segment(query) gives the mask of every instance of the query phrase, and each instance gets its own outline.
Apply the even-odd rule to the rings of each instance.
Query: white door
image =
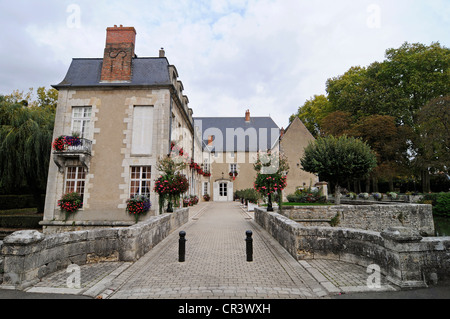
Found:
[[[226,182],[220,182],[219,185],[219,201],[228,201],[228,183]]]

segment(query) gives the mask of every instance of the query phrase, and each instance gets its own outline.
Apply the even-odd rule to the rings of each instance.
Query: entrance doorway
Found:
[[[215,182],[214,181],[213,194],[213,200],[215,201],[224,202],[229,201],[233,201],[233,183],[228,180],[219,180]]]
[[[228,183],[224,182],[223,182],[219,184],[219,201],[227,201],[228,199]]]

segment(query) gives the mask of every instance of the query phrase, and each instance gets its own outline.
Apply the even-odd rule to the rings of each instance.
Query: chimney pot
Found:
[[[250,112],[251,111],[247,110],[245,116],[245,120],[246,122],[250,122]]]

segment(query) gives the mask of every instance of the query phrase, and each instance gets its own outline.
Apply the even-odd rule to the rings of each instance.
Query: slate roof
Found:
[[[102,83],[100,82],[103,59],[101,58],[74,58],[63,81],[57,85],[53,85],[54,88],[85,87],[119,86],[147,86],[170,85],[169,66],[168,60],[164,57],[162,58],[134,58],[132,61],[132,78],[131,82],[119,83]]]
[[[251,117],[250,122],[246,122],[244,117],[196,117],[194,120],[194,125],[200,127],[202,134],[204,146],[208,145],[208,136],[215,136],[212,150],[218,152],[265,151],[272,148],[279,138],[280,130],[271,117]]]

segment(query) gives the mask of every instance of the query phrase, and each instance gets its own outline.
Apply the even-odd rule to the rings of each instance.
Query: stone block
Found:
[[[381,236],[385,239],[393,241],[400,243],[412,243],[419,242],[424,238],[420,235],[418,231],[410,228],[404,227],[389,227],[389,228],[381,232]]]

